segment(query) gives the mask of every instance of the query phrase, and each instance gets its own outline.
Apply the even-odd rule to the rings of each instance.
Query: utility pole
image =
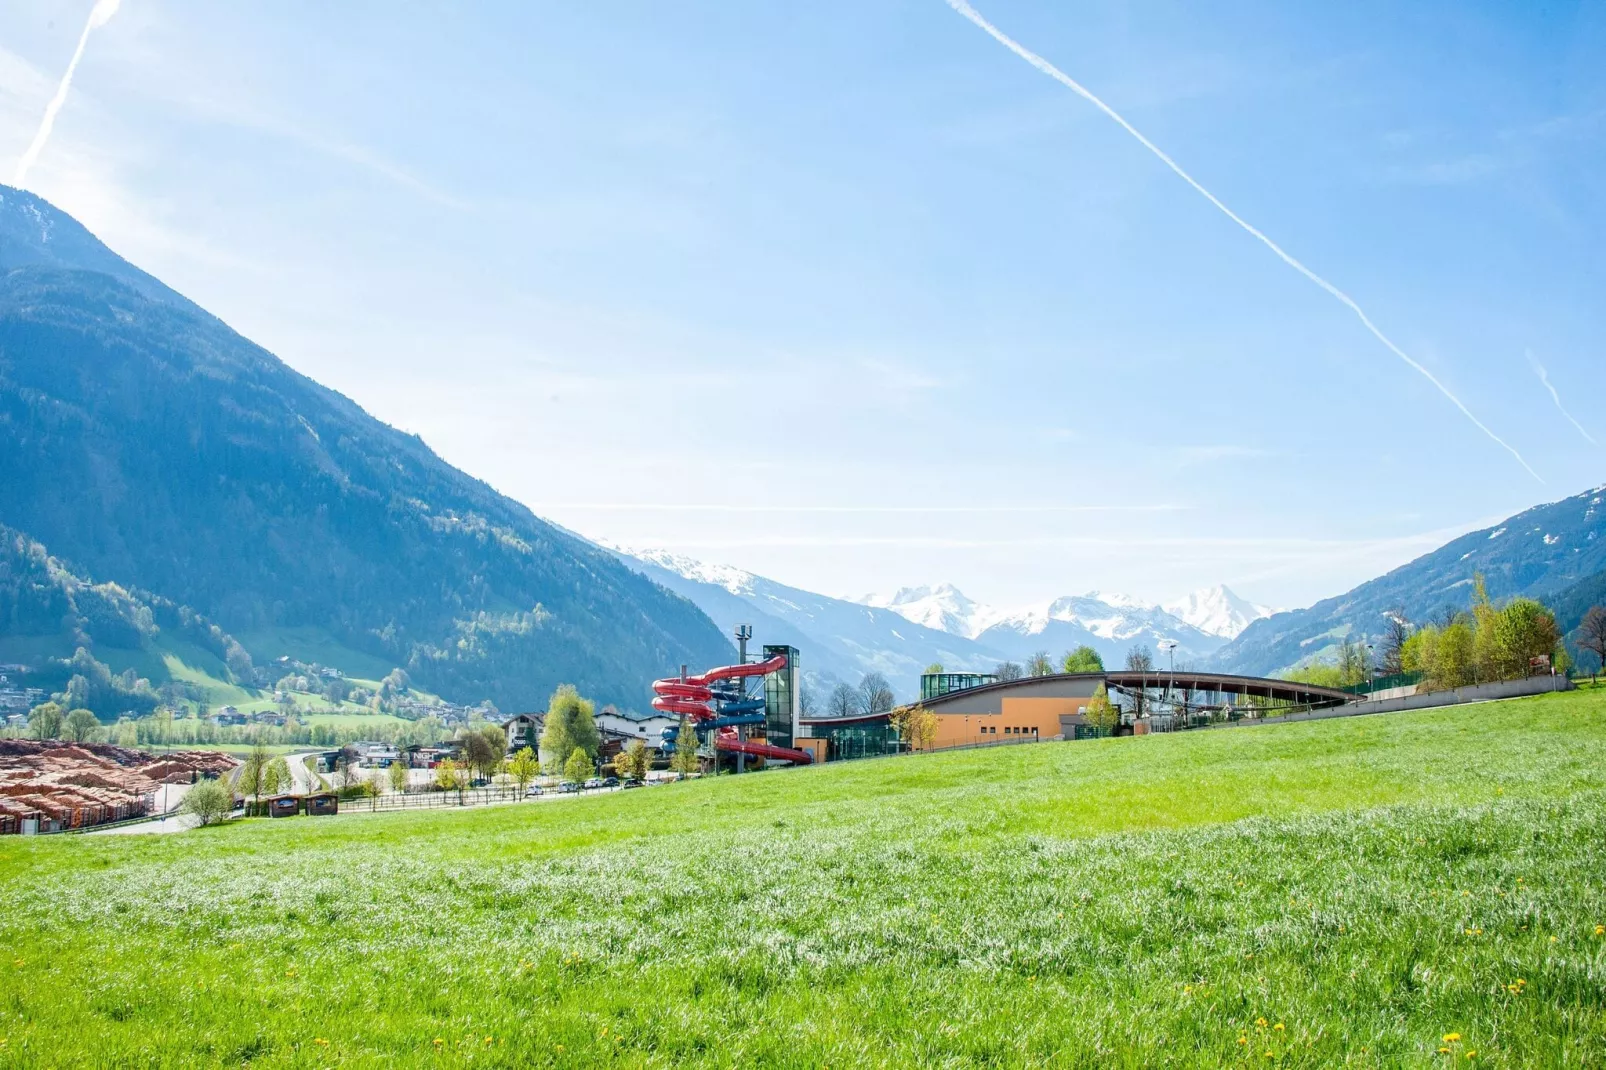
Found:
[[[752,626],[748,624],[738,624],[735,629],[735,636],[738,646],[739,664],[747,665],[747,644],[753,633]],[[736,771],[739,775],[745,771],[745,753],[736,751]],[[737,677],[739,697],[746,698],[746,677]],[[747,737],[746,725],[737,725],[736,730],[736,737],[739,742],[745,741]]]

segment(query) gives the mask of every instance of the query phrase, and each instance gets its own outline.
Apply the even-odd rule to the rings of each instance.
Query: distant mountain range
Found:
[[[901,699],[917,695],[919,674],[934,661],[954,670],[989,670],[1008,656],[966,637],[927,627],[889,610],[805,591],[735,568],[709,564],[661,550],[615,550],[622,562],[691,601],[729,633],[738,623],[753,624],[755,644],[786,644],[798,647],[805,678],[820,695],[834,682],[856,683],[867,671],[885,675]]]
[[[1223,585],[1197,592],[1166,607],[1146,604],[1129,597],[1095,592],[1066,596],[1014,611],[985,606],[969,598],[950,584],[934,587],[903,588],[891,595],[867,595],[858,600],[864,604],[889,609],[914,622],[972,640],[1015,661],[1044,649],[1057,659],[1066,651],[1086,644],[1099,652],[1107,664],[1120,664],[1133,646],[1145,646],[1155,653],[1163,640],[1175,641],[1177,662],[1195,662],[1215,652],[1250,621],[1271,612],[1240,598]]]
[[[204,614],[261,662],[313,646],[317,661],[364,660],[400,666],[430,691],[464,704],[489,698],[504,709],[540,708],[558,683],[573,683],[597,700],[643,709],[649,681],[683,662],[713,665],[731,657],[732,645],[697,607],[442,461],[423,442],[373,419],[351,400],[315,383],[109,250],[72,218],[31,194],[0,185],[0,522],[32,537],[75,570]],[[0,615],[0,638],[25,649],[25,625]]]
[[[920,672],[937,662],[950,671],[990,671],[1006,660],[1021,662],[1042,649],[1056,660],[1079,645],[1091,645],[1110,664],[1121,664],[1131,647],[1141,644],[1156,653],[1163,638],[1177,641],[1177,663],[1198,662],[1220,648],[1245,622],[1270,611],[1244,601],[1223,586],[1198,592],[1174,604],[1197,624],[1163,608],[1109,595],[1068,596],[1022,610],[1003,611],[976,602],[951,585],[903,589],[891,595],[841,599],[796,588],[728,566],[713,565],[664,551],[618,548],[622,560],[695,603],[728,631],[738,623],[753,623],[756,641],[798,645],[806,674],[819,688],[836,681],[856,682],[866,671],[882,672],[901,698],[916,696]]]
[[[1606,485],[1516,515],[1496,525],[1467,534],[1387,574],[1305,609],[1279,613],[1255,622],[1211,657],[1211,667],[1264,675],[1275,674],[1310,662],[1331,660],[1337,643],[1347,637],[1379,642],[1385,630],[1385,614],[1398,612],[1411,622],[1423,622],[1446,608],[1462,609],[1470,604],[1474,573],[1482,573],[1492,600],[1523,594],[1549,602],[1557,611],[1563,629],[1573,629],[1595,593],[1606,590],[1598,580],[1606,565]]]
[[[1606,602],[1606,486],[1518,514],[1501,523],[1461,537],[1381,577],[1305,609],[1274,611],[1241,598],[1224,586],[1214,586],[1159,606],[1100,592],[1058,598],[1021,609],[1005,610],[976,602],[950,583],[841,600],[785,586],[752,574],[663,553],[637,552],[634,566],[689,598],[725,627],[750,620],[764,633],[764,623],[800,647],[817,672],[849,681],[872,669],[886,673],[901,697],[914,695],[920,669],[934,661],[949,669],[989,671],[1004,659],[1022,662],[1041,649],[1057,661],[1065,652],[1085,643],[1098,651],[1108,665],[1119,665],[1135,645],[1157,654],[1162,640],[1176,641],[1176,664],[1221,671],[1277,676],[1307,664],[1334,660],[1339,642],[1350,637],[1380,645],[1388,613],[1400,612],[1414,624],[1469,603],[1475,571],[1483,573],[1492,599],[1529,595],[1551,604],[1565,633],[1575,630],[1588,607]]]

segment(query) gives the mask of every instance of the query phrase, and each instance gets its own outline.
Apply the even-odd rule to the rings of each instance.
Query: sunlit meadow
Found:
[[[1482,1066],[1606,1065],[1606,691],[1420,713],[869,761],[482,810],[250,822],[170,837],[65,837],[0,840],[0,1065],[15,1066],[912,1066],[1033,1065]]]

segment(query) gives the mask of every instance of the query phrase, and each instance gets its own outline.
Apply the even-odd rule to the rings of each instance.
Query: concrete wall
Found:
[[[1426,692],[1404,697],[1381,700],[1371,700],[1272,718],[1248,719],[1210,727],[1218,728],[1312,720],[1395,712],[1526,696],[1575,689],[1575,685],[1565,677],[1536,676],[1521,680],[1504,681],[1444,691]]]
[[[1559,676],[1535,676],[1520,680],[1502,681],[1460,688],[1448,691],[1428,692],[1399,697],[1367,700],[1344,708],[1345,712],[1362,713],[1383,713],[1509,698],[1574,689],[1572,682],[1565,677]]]

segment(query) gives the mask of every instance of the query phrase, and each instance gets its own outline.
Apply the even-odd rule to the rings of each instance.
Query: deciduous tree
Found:
[[[1104,671],[1104,665],[1098,652],[1090,646],[1084,644],[1065,654],[1060,669],[1066,673],[1095,673]]]
[[[645,778],[650,766],[650,755],[644,742],[638,739],[630,741],[618,759],[624,763],[620,775],[639,780]]]
[[[515,782],[521,795],[540,772],[540,764],[531,748],[525,747],[519,750],[508,765],[508,772]]]
[[[1592,607],[1585,613],[1580,628],[1579,646],[1594,653],[1596,657],[1596,672],[1606,671],[1606,607],[1597,605]]]
[[[99,721],[91,710],[80,708],[69,711],[63,721],[61,729],[62,739],[75,742],[86,742],[91,741],[99,727]]]
[[[859,685],[859,704],[864,713],[872,715],[888,713],[893,707],[895,699],[891,686],[881,673],[872,671],[863,676]]]
[[[684,776],[697,771],[701,762],[697,753],[698,741],[696,734],[689,720],[683,717],[680,726],[670,764],[671,770],[680,775]]]
[[[583,781],[592,776],[594,772],[594,768],[591,756],[580,746],[576,746],[564,764],[563,771],[564,778],[573,781]]]
[[[60,738],[65,712],[60,705],[52,701],[39,704],[32,708],[29,715],[29,728],[34,738],[40,740]]]
[[[405,792],[409,783],[409,768],[405,760],[399,759],[392,762],[387,771],[389,781],[392,791],[399,793]]]
[[[1411,635],[1411,629],[1404,615],[1403,606],[1385,613],[1385,629],[1382,646],[1381,663],[1382,672],[1386,675],[1392,675],[1404,672],[1403,661],[1404,647]]]
[[[1048,676],[1054,673],[1054,667],[1047,650],[1038,650],[1031,655],[1026,664],[1027,676],[1036,677]]]
[[[206,779],[192,786],[185,795],[179,806],[179,812],[197,817],[202,826],[217,824],[227,820],[233,809],[234,801],[233,793],[220,779]]]
[[[435,770],[434,784],[438,789],[443,791],[460,790],[466,786],[458,765],[453,759],[447,758],[439,762]]]
[[[569,756],[576,747],[585,751],[588,756],[595,756],[600,746],[600,733],[595,723],[593,702],[582,697],[572,685],[565,684],[560,686],[550,699],[540,742],[542,760],[554,774],[561,772]]]
[[[1101,685],[1089,701],[1084,713],[1085,722],[1091,727],[1110,732],[1119,721],[1119,710],[1109,699],[1106,687]]]
[[[1024,671],[1020,665],[1012,661],[1006,661],[998,664],[993,673],[999,681],[1013,681],[1021,679],[1024,675]]]
[[[1136,644],[1128,651],[1125,662],[1127,671],[1136,672],[1153,672],[1154,664],[1152,654],[1146,645]]]
[[[859,711],[859,695],[856,689],[846,683],[838,683],[832,691],[827,701],[827,711],[830,716],[837,717],[850,717]]]
[[[276,756],[267,763],[264,773],[263,793],[269,795],[275,795],[293,788],[293,778],[287,760],[282,756]]]

